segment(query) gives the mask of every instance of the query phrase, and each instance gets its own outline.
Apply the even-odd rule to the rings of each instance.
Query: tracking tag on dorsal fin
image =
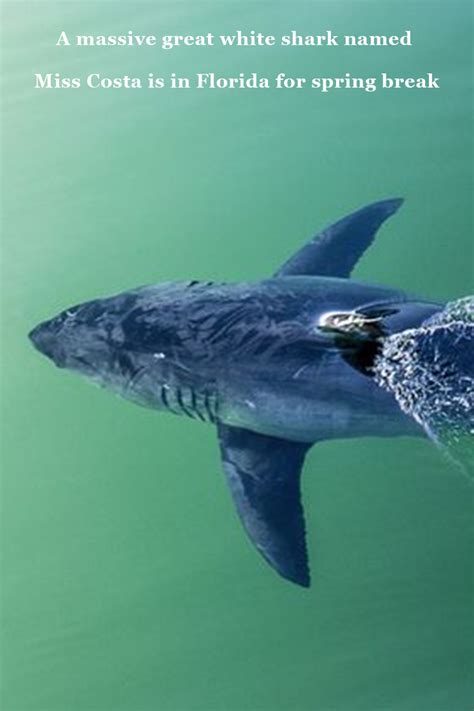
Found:
[[[300,495],[300,477],[305,455],[312,444],[294,442],[255,433],[248,430],[218,424],[218,432],[224,469],[237,510],[250,539],[270,565],[282,576],[304,587],[310,587],[310,577],[306,547],[304,515]]]
[[[349,215],[327,228],[314,238],[287,261],[274,276],[278,277],[299,275],[337,277],[347,278],[363,253],[372,242],[379,227],[386,219],[396,212],[403,202],[402,198],[394,198],[371,204]]]

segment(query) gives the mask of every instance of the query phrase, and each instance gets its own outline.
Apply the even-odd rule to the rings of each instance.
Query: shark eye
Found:
[[[67,320],[73,316],[73,309],[62,312],[54,319],[55,324],[58,326],[62,326]]]
[[[60,325],[66,322],[75,317],[75,316],[81,308],[81,305],[71,307],[64,311],[56,317],[56,322]]]

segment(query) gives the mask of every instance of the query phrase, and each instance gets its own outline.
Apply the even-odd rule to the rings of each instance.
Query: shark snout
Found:
[[[44,355],[51,359],[56,365],[60,367],[64,365],[65,355],[63,350],[59,342],[58,335],[61,328],[54,318],[53,320],[44,322],[35,327],[28,335],[35,348]]]

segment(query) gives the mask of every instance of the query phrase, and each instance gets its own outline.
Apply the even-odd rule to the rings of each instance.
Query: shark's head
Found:
[[[52,360],[58,367],[70,369],[92,377],[102,370],[104,362],[110,356],[110,341],[102,336],[98,327],[91,328],[92,323],[98,326],[99,320],[104,312],[98,300],[77,306],[64,311],[52,318],[37,325],[29,334],[30,339],[38,351]]]
[[[123,335],[119,319],[120,311],[118,297],[107,299],[98,299],[72,307],[41,323],[30,332],[29,336],[37,350],[49,358],[59,367],[75,371],[104,384],[111,372],[116,370],[116,362],[123,349]]]
[[[95,300],[75,306],[36,326],[29,335],[35,347],[58,366],[75,372],[98,384],[140,404],[157,408],[166,407],[166,395],[163,403],[160,387],[171,388],[176,382],[176,365],[170,355],[170,334],[167,330],[169,299],[167,288],[143,288],[108,298]]]

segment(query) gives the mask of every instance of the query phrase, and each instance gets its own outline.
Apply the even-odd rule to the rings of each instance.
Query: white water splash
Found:
[[[474,473],[474,297],[467,297],[448,304],[445,309],[422,324],[419,328],[407,330],[389,337],[384,341],[383,348],[374,365],[374,375],[377,383],[394,394],[403,411],[410,415],[423,426],[430,437],[447,449],[451,456],[470,472]]]

